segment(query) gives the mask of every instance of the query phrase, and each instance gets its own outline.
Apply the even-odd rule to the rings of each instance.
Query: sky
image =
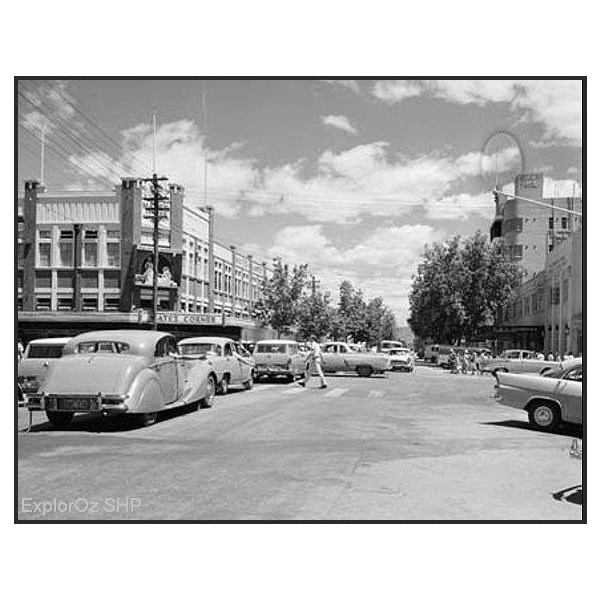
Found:
[[[495,210],[491,190],[497,184],[508,190],[519,171],[544,172],[546,197],[580,193],[582,158],[582,87],[580,81],[480,80],[344,80],[77,80],[21,81],[18,96],[18,175],[21,188],[23,179],[40,177],[40,138],[45,137],[44,183],[49,192],[111,189],[123,176],[146,177],[152,173],[154,142],[156,172],[186,187],[186,201],[191,207],[209,204],[217,208],[216,236],[263,261],[279,256],[291,264],[308,263],[323,289],[335,292],[342,280],[348,279],[368,297],[379,296],[394,310],[399,325],[405,325],[411,281],[425,245],[481,230],[487,233]],[[153,143],[152,113],[156,112],[157,134]]]

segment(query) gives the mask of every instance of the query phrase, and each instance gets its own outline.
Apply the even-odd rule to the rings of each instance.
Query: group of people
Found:
[[[453,348],[450,352],[449,361],[449,368],[452,373],[458,373],[474,375],[477,374],[482,375],[481,365],[482,353],[478,353],[473,351],[462,351],[456,352]]]

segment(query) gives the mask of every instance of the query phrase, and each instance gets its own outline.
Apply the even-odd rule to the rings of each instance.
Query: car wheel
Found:
[[[557,406],[550,402],[545,402],[541,401],[533,404],[528,411],[530,423],[538,429],[546,431],[552,431],[557,429],[561,422],[560,411]]]
[[[211,408],[214,404],[216,393],[216,389],[217,387],[215,377],[211,375],[207,378],[205,398],[201,399],[199,404],[199,408]]]
[[[224,375],[224,376],[219,387],[218,392],[221,395],[225,395],[228,393],[229,389],[229,380],[227,375]]]
[[[357,372],[360,377],[370,377],[373,371],[371,367],[366,365],[362,365],[357,367]]]
[[[74,417],[74,413],[70,412],[62,412],[46,411],[46,415],[48,419],[52,426],[60,429],[65,427],[69,425],[72,421]]]

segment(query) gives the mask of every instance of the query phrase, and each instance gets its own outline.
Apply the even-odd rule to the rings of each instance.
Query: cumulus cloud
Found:
[[[545,130],[543,138],[537,142],[548,145],[555,144],[582,145],[582,86],[581,81],[555,80],[440,80],[415,82],[400,80],[396,81],[377,81],[371,90],[374,97],[388,103],[397,103],[411,97],[422,96],[442,99],[452,103],[484,105],[491,102],[509,102],[512,109],[522,117],[542,124]]]
[[[360,93],[360,88],[358,83],[356,80],[348,79],[336,79],[334,80],[323,80],[323,82],[327,84],[332,86],[345,88],[352,91],[356,93]]]
[[[363,290],[368,297],[382,296],[396,314],[399,324],[404,324],[408,313],[408,297],[411,286],[411,279],[420,255],[425,245],[443,239],[444,234],[430,225],[417,224],[397,227],[379,227],[348,246],[335,245],[324,233],[322,225],[290,226],[284,228],[277,233],[266,255],[279,256],[291,264],[309,263],[311,270],[322,282],[324,288],[336,294],[340,282],[347,279]]]
[[[350,134],[355,135],[359,135],[357,130],[346,116],[342,115],[329,115],[327,116],[322,116],[321,119],[324,125],[327,125],[338,129]]]
[[[391,104],[400,102],[408,98],[420,96],[423,90],[423,86],[419,82],[404,80],[382,80],[375,82],[371,93],[378,99]]]

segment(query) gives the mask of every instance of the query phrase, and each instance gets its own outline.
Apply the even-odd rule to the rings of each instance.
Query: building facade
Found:
[[[523,269],[525,277],[530,277],[544,270],[547,257],[558,244],[582,226],[582,218],[557,209],[562,208],[582,212],[582,197],[543,198],[544,179],[542,174],[521,174],[515,178],[515,195],[528,198],[551,206],[547,207],[506,196],[501,193],[495,193],[496,213],[490,230],[491,240],[503,244],[505,253],[511,262],[518,263]]]
[[[36,181],[25,181],[23,197],[18,200],[17,303],[20,335],[29,323],[47,323],[49,332],[54,331],[50,324],[71,323],[73,329],[112,325],[137,326],[150,323],[153,295],[153,221],[147,210],[149,191],[140,179],[126,178],[114,192],[87,194],[50,194]],[[262,332],[253,318],[255,305],[261,297],[262,283],[273,274],[270,265],[238,250],[235,245],[224,245],[215,238],[215,212],[213,208],[197,209],[185,205],[183,187],[171,183],[165,190],[165,217],[159,224],[158,322],[171,326],[240,329],[236,337],[260,338],[272,331]]]
[[[543,271],[524,281],[518,289],[515,299],[506,307],[502,323],[495,328],[495,332],[502,348],[519,348],[535,350],[542,350],[546,353],[579,355],[584,349],[583,294],[583,243],[582,230],[580,228],[558,244],[546,258]]]

